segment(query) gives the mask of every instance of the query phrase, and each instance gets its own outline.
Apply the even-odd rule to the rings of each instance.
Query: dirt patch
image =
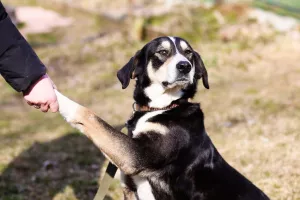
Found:
[[[29,34],[46,33],[53,31],[54,28],[61,27],[65,27],[69,26],[73,23],[73,19],[70,17],[65,17],[52,10],[45,9],[41,7],[22,6],[15,8],[15,14],[18,21],[24,24],[23,28],[21,28],[21,32],[25,35]]]

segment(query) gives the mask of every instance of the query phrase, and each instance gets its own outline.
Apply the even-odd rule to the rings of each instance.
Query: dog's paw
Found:
[[[71,121],[75,120],[77,109],[79,108],[79,104],[71,100],[56,90],[55,91],[57,98],[59,106],[59,110],[60,114],[64,117],[67,122],[73,122]]]

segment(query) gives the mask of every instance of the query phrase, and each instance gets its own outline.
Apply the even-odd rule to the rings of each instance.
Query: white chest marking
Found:
[[[157,132],[161,134],[166,134],[168,130],[167,127],[164,126],[158,123],[148,122],[147,121],[151,118],[158,115],[163,113],[165,111],[163,110],[159,110],[157,111],[153,111],[146,114],[139,119],[135,128],[133,132],[133,137],[137,137],[140,133],[149,131],[153,131]]]
[[[152,192],[152,190],[151,186],[146,178],[138,177],[139,176],[134,176],[133,178],[135,185],[136,183],[137,189],[137,193],[139,200],[155,200],[155,198]]]

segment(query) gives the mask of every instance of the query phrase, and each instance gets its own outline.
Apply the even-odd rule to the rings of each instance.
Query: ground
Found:
[[[92,109],[101,117],[115,127],[121,127],[131,114],[133,82],[128,89],[123,90],[115,75],[118,69],[122,67],[138,49],[142,47],[152,37],[163,33],[182,36],[187,39],[203,58],[207,68],[211,88],[207,91],[200,83],[198,93],[192,101],[200,102],[205,115],[206,128],[216,147],[228,162],[260,188],[273,200],[300,200],[300,102],[300,75],[299,60],[300,50],[299,29],[285,33],[280,33],[265,25],[258,25],[255,21],[244,17],[244,7],[208,9],[196,8],[175,14],[167,14],[161,17],[151,17],[140,20],[130,18],[118,23],[105,20],[97,15],[85,13],[79,10],[45,4],[38,0],[39,5],[55,10],[77,21],[69,27],[56,29],[51,33],[26,36],[30,40],[41,59],[47,66],[49,74],[61,92],[72,99]],[[1,78],[0,83],[0,200],[54,199],[58,200],[93,199],[107,162],[101,153],[89,140],[66,124],[59,114],[43,114],[27,106],[20,95],[13,91]],[[111,187],[107,199],[123,199],[119,183],[117,179]],[[138,30],[134,25],[142,23],[144,41],[139,41],[133,37],[140,34],[131,33]],[[224,17],[225,25],[218,21],[219,12]],[[19,5],[20,1],[13,0],[12,5]]]

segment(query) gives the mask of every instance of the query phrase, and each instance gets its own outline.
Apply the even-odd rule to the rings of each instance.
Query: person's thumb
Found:
[[[49,105],[51,112],[57,112],[59,108],[58,101],[57,100],[52,102],[49,104]]]

